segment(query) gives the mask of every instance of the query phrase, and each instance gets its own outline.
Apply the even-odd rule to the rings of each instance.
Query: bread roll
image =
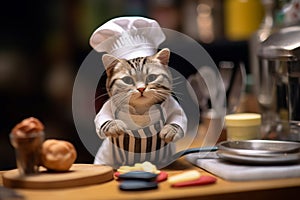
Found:
[[[42,144],[41,157],[41,165],[50,170],[59,171],[65,171],[69,170],[73,163],[75,162],[77,155],[76,151],[73,145],[69,142],[61,140],[49,139]]]

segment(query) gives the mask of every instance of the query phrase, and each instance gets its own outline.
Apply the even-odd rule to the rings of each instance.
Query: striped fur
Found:
[[[108,76],[106,85],[107,91],[116,106],[121,108],[124,104],[127,110],[128,106],[135,109],[134,112],[140,114],[150,108],[152,105],[161,103],[171,94],[172,84],[172,77],[167,64],[169,57],[169,49],[164,49],[153,56],[136,58],[129,60],[119,59],[110,55],[105,55],[103,58],[103,62],[105,66]]]

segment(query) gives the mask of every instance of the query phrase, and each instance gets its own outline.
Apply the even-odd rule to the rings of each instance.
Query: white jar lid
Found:
[[[238,113],[234,114],[230,114],[225,116],[225,122],[226,126],[253,126],[260,125],[261,123],[261,115],[256,113]]]

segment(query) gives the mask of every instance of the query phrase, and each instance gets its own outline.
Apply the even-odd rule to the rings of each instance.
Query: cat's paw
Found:
[[[126,132],[127,128],[126,124],[123,121],[119,120],[110,120],[105,123],[102,128],[103,133],[108,137],[110,136],[113,137],[118,137],[120,135],[124,134]]]
[[[160,136],[162,140],[163,140],[167,143],[171,142],[175,142],[181,138],[182,138],[184,134],[182,129],[179,125],[175,124],[168,124],[164,126],[160,132]]]

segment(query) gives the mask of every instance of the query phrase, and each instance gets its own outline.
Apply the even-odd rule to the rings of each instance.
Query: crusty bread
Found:
[[[76,151],[73,145],[69,142],[61,140],[49,139],[42,144],[41,157],[41,165],[48,169],[48,170],[61,171],[65,171],[69,170],[73,163],[75,162],[77,155]]]

